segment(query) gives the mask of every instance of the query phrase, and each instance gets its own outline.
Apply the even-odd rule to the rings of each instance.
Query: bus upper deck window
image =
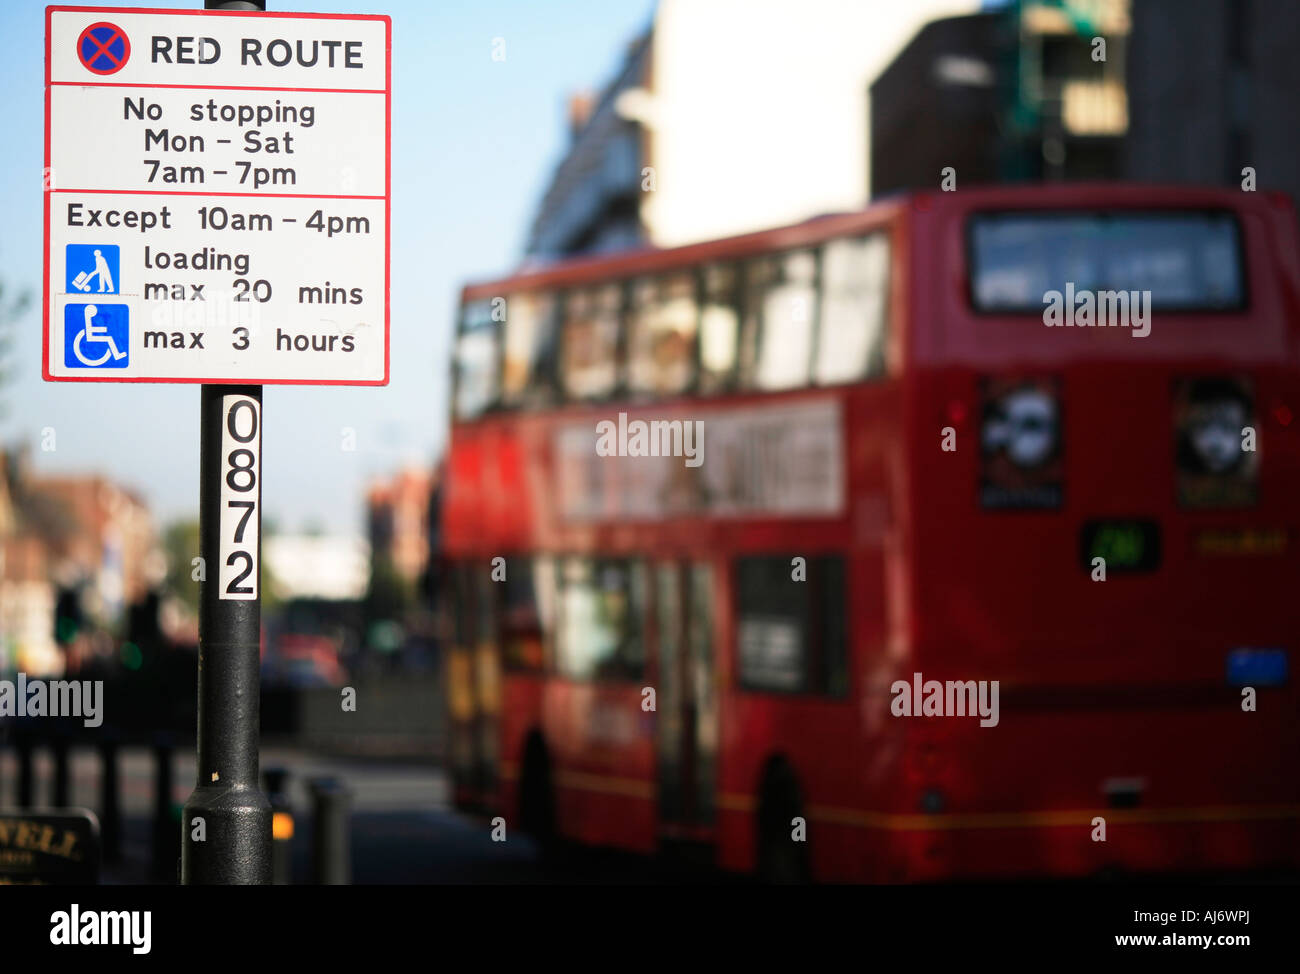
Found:
[[[523,292],[502,299],[505,325],[502,355],[502,400],[507,406],[540,405],[552,401],[554,392],[554,376],[557,339],[556,302],[553,294],[536,292]]]
[[[811,251],[800,251],[757,262],[749,266],[746,283],[746,299],[745,326],[750,355],[744,369],[747,386],[763,390],[778,390],[796,388],[807,384],[811,361],[813,330],[816,317],[816,258]]]
[[[705,268],[703,276],[704,294],[700,317],[700,383],[701,392],[710,393],[723,391],[730,387],[734,379],[737,362],[739,335],[738,305],[739,301],[737,274],[731,266],[714,265]]]
[[[618,384],[618,356],[619,322],[622,299],[622,286],[615,284],[590,290],[576,291],[568,295],[565,308],[562,341],[562,379],[565,395],[575,399],[603,399],[613,394]]]
[[[889,272],[889,244],[885,233],[877,233],[865,238],[833,240],[826,245],[822,260],[822,304],[814,374],[815,381],[822,385],[851,382],[883,373],[883,354]]]
[[[694,274],[681,274],[658,280],[639,280],[633,287],[628,326],[628,384],[631,392],[664,395],[679,394],[692,387],[695,376],[695,354],[698,320]]]
[[[473,419],[497,403],[499,395],[499,378],[498,329],[492,318],[491,304],[487,301],[475,301],[467,304],[463,310],[460,332],[457,339],[455,358],[455,412],[459,419]]]

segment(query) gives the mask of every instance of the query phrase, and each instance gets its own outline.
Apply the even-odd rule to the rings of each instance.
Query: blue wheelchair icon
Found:
[[[129,306],[124,304],[70,304],[65,307],[64,324],[64,363],[66,367],[98,369],[109,368],[126,368],[129,363]]]

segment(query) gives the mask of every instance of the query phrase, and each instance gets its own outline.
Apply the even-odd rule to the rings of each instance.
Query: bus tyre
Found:
[[[521,828],[534,839],[541,853],[545,856],[555,855],[557,843],[554,791],[550,760],[544,743],[539,735],[533,734],[526,743],[521,772],[519,806]]]
[[[807,841],[796,841],[792,835],[794,828],[793,820],[803,816],[802,805],[797,779],[790,765],[781,758],[769,763],[760,793],[757,828],[758,835],[757,872],[761,881],[774,884],[800,884],[810,882],[811,874]]]

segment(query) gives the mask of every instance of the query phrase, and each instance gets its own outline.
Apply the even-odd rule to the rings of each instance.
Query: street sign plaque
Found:
[[[277,383],[383,385],[389,376],[390,19],[374,16],[51,6],[47,8],[46,67],[44,377],[53,381],[191,382],[254,385]]]
[[[93,813],[83,809],[0,811],[0,885],[87,885],[98,883],[100,863],[100,845],[99,824]]]

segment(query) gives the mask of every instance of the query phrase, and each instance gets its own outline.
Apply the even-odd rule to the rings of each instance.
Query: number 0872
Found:
[[[259,573],[258,558],[259,553],[260,453],[260,404],[254,399],[243,396],[223,397],[222,464],[220,535],[219,598],[225,600],[255,600],[258,596]]]

